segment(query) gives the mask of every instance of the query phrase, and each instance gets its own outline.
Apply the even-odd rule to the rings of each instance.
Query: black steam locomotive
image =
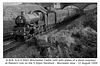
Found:
[[[35,10],[32,12],[30,11],[29,13],[25,14],[22,12],[21,11],[21,16],[20,14],[17,18],[16,16],[15,22],[16,26],[15,24],[13,31],[13,34],[16,40],[21,40],[25,41],[32,38],[33,37],[38,34],[40,34],[49,30],[55,26],[56,24],[61,23],[64,19],[68,19],[76,15],[79,15],[79,10],[78,9],[74,9],[70,8],[71,9],[63,10],[65,9],[59,10],[52,10],[42,11],[41,9],[39,10]]]

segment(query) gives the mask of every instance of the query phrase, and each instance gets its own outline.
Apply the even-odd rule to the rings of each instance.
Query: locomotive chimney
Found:
[[[23,11],[21,11],[21,15],[25,15],[25,12]]]

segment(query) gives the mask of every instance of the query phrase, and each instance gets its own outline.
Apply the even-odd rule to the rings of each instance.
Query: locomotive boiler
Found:
[[[17,18],[16,16],[15,22],[16,26],[15,24],[13,31],[13,34],[16,40],[21,40],[26,41],[39,34],[43,34],[43,32],[45,32],[49,30],[66,19],[72,18],[73,17],[77,15],[79,15],[79,11],[76,9],[72,9],[62,10],[64,9],[60,10],[52,10],[42,11],[41,9],[39,10],[35,10],[32,12],[26,13],[28,14],[23,14],[23,11]]]

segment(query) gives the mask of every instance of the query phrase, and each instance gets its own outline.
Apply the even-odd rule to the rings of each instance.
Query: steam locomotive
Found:
[[[15,25],[13,31],[13,33],[15,40],[21,40],[25,41],[32,38],[33,37],[38,34],[43,34],[41,33],[45,32],[49,30],[59,23],[61,23],[63,20],[71,18],[77,15],[79,15],[79,10],[78,9],[74,9],[70,8],[71,9],[63,10],[65,9],[59,10],[50,10],[44,11],[40,9],[41,10],[37,9],[39,10],[35,10],[32,12],[33,11],[28,12],[30,13],[24,14],[24,12],[21,12],[21,15],[17,16],[15,19]]]

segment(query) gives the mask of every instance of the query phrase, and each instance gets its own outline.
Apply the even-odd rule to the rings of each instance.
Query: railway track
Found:
[[[4,46],[9,44],[15,41],[14,39],[9,39],[11,40],[4,41],[3,44]]]
[[[14,37],[9,34],[11,33],[7,33],[3,34],[3,41],[6,41],[13,38]]]
[[[22,43],[24,42],[20,42],[14,40],[10,41],[4,42],[3,49],[3,53],[6,53],[15,49],[25,44]]]
[[[15,41],[13,38],[14,37],[9,34],[11,33],[5,33],[3,36],[3,52],[6,52],[10,50],[11,52],[11,48],[12,49],[16,46],[20,44],[20,43]]]

